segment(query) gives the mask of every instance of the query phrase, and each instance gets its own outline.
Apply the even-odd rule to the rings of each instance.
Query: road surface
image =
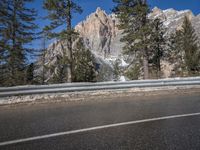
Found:
[[[140,97],[120,97],[116,99],[100,100],[81,102],[59,103],[27,105],[20,105],[5,107],[0,107],[0,149],[5,150],[91,150],[173,150],[200,150],[200,93],[192,93],[190,94],[167,95]]]

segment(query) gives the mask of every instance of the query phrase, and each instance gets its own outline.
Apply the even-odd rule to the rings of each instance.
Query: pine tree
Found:
[[[125,73],[125,75],[129,78],[127,79],[134,80],[138,80],[140,75],[141,70],[139,69],[141,68],[140,64],[134,63],[136,64],[129,66],[131,67],[127,69]]]
[[[177,30],[175,32],[170,34],[169,36],[168,45],[169,49],[167,50],[169,51],[167,57],[169,62],[173,64],[180,61],[183,61],[182,56],[184,55],[181,52],[181,44],[182,46],[181,41],[182,43],[181,38],[181,34],[180,34],[181,32]],[[175,58],[177,59],[174,59]]]
[[[4,45],[0,44],[1,48],[1,52],[3,52],[3,62],[6,67],[7,68],[5,73],[6,73],[5,85],[9,85],[9,86],[25,84],[25,70],[27,53],[29,53],[33,50],[24,45],[26,45],[34,40],[36,36],[35,32],[34,32],[37,27],[34,23],[36,16],[36,10],[27,8],[26,4],[32,2],[32,0],[14,0],[10,1],[2,0],[1,3],[1,8],[2,8],[0,12],[1,14],[0,21],[1,19],[0,36],[0,40],[2,44]]]
[[[120,69],[119,64],[120,66],[120,60],[118,59],[114,62],[113,66],[113,70],[114,78],[115,81],[118,81],[120,76]]]
[[[117,15],[120,21],[119,28],[123,30],[123,35],[124,35],[121,41],[125,43],[124,51],[126,54],[130,54],[135,53],[135,56],[139,57],[138,58],[138,59],[142,58],[143,69],[144,73],[144,79],[148,79],[149,77],[149,55],[150,47],[149,47],[151,40],[151,34],[152,30],[151,28],[149,18],[148,20],[149,7],[146,1],[147,0],[113,0],[113,2],[117,3],[117,5],[113,10]]]
[[[8,69],[6,61],[7,59],[8,51],[6,49],[8,43],[7,42],[8,40],[6,39],[7,29],[7,21],[9,16],[8,15],[8,2],[6,0],[2,0],[1,2],[0,0],[0,86],[5,86],[7,79],[8,72],[7,67]]]
[[[46,83],[45,82],[45,73],[46,69],[45,62],[46,48],[46,35],[47,34],[43,33],[42,46],[42,53],[41,51],[42,57],[42,75],[41,80],[42,78],[42,84]]]
[[[43,30],[40,34],[41,38],[40,36],[41,42],[41,48],[38,50],[40,50],[38,55],[37,56],[39,57],[39,61],[33,65],[36,67],[34,67],[36,71],[34,73],[34,77],[35,83],[40,84],[45,84],[47,78],[46,73],[48,69],[47,64],[46,66],[46,61],[47,47],[46,49],[47,43],[47,33],[44,31]]]
[[[74,72],[73,70],[74,66],[73,61],[74,63],[73,57],[73,53],[72,46],[73,40],[72,40],[74,35],[76,35],[76,34],[71,24],[72,18],[72,13],[81,13],[82,11],[81,7],[79,6],[71,0],[45,0],[44,3],[44,8],[48,10],[48,14],[47,18],[51,20],[51,21],[50,25],[45,27],[45,30],[52,31],[50,35],[49,33],[49,37],[54,38],[56,38],[60,40],[66,40],[67,44],[67,49],[69,50],[69,54],[67,57],[67,50],[65,49],[63,49],[63,55],[64,53],[63,59],[64,59],[62,63],[64,63],[63,65],[65,68],[66,66],[68,70],[66,71],[68,72],[67,79],[68,82],[72,82],[74,77]],[[55,33],[53,30],[64,25],[66,25],[66,29],[65,29],[60,32]]]
[[[32,63],[29,65],[28,66],[26,72],[26,83],[29,84],[33,84],[34,78],[34,64]]]
[[[173,39],[172,46],[175,52],[176,60],[179,60],[179,66],[183,76],[186,71],[188,75],[192,75],[200,71],[200,50],[198,44],[198,37],[196,36],[194,28],[192,26],[191,22],[188,17],[185,16],[183,24],[181,30],[176,31],[175,35],[173,35]]]
[[[92,54],[89,49],[85,48],[82,38],[79,38],[76,44],[73,56],[74,56],[74,62],[75,66],[74,71],[74,82],[95,82],[96,80],[96,74],[94,62],[94,58]]]
[[[152,44],[151,42],[152,55],[151,60],[150,58],[149,63],[152,63],[153,67],[153,71],[155,67],[157,75],[157,78],[160,78],[161,74],[161,60],[163,57],[166,50],[167,43],[166,42],[166,37],[164,36],[165,32],[165,27],[164,29],[163,24],[160,19],[154,19],[156,20],[152,20]]]

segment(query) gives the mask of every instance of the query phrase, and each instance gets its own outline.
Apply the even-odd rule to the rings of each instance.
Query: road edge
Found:
[[[54,93],[37,95],[15,96],[3,98],[0,99],[0,106],[11,105],[24,104],[51,103],[65,102],[78,101],[84,101],[100,99],[106,99],[118,97],[135,96],[141,96],[162,95],[183,94],[196,93],[200,93],[200,85],[190,85],[186,86],[172,86],[160,87],[136,88],[123,89],[113,90],[103,90],[82,92],[78,92],[58,93]]]

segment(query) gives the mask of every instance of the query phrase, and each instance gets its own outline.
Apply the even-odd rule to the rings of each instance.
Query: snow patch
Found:
[[[120,76],[119,82],[120,81],[121,82],[125,82],[126,80],[125,76]]]
[[[124,61],[125,60],[121,58],[121,67],[127,67],[129,64]]]

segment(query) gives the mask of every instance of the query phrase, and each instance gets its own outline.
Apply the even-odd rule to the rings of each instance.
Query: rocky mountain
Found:
[[[200,21],[199,20],[199,17],[194,15],[191,10],[187,10],[177,11],[171,8],[166,10],[162,10],[156,7],[153,9],[151,14],[149,14],[149,18],[152,19],[159,18],[163,22],[165,27],[167,30],[167,34],[170,34],[176,31],[176,30],[180,30],[185,16],[187,16],[192,22],[195,28],[198,30],[199,25],[198,22],[196,24],[196,20]]]
[[[54,75],[58,73],[58,63],[59,59],[63,57],[63,49],[67,51],[67,53],[65,54],[69,55],[67,45],[68,44],[64,41],[56,41],[49,45],[49,46],[46,51],[45,51],[43,56],[39,58],[39,59],[36,63],[36,70],[34,71],[35,75],[35,76],[40,78],[42,75],[43,71],[45,72],[44,75],[46,80],[45,81],[45,82],[49,82],[53,77]],[[107,60],[103,59],[104,58],[98,55],[96,55],[92,50],[92,53],[95,59],[95,63],[100,66],[99,67],[98,73],[99,75],[98,81],[111,81],[113,78],[113,67],[111,63]],[[76,46],[76,41],[75,41],[72,46],[74,49]]]
[[[192,23],[199,38],[200,40],[200,14],[196,16],[192,19]]]
[[[94,52],[98,55],[105,57],[103,58],[108,58],[114,56],[118,56],[122,55],[122,51],[123,43],[120,42],[120,38],[122,37],[122,31],[118,30],[117,26],[118,22],[118,20],[115,15],[116,14],[111,14],[109,15],[105,13],[105,11],[100,8],[97,8],[96,12],[95,12],[90,15],[83,21],[78,24],[75,28],[85,40],[86,45]],[[177,11],[173,9],[162,10],[156,7],[155,7],[149,15],[150,20],[151,19],[160,18],[163,22],[167,30],[167,34],[170,34],[176,30],[179,30],[181,27],[183,22],[184,16],[187,16],[192,22],[198,34],[200,31],[200,15],[196,16],[194,16],[192,12],[189,10]]]
[[[96,12],[93,13],[87,17],[85,21],[80,22],[75,28],[75,30],[79,32],[82,37],[84,37],[86,45],[95,53],[98,55],[105,57],[113,56],[117,56],[121,54],[121,50],[123,45],[120,41],[122,31],[118,30],[117,25],[118,21],[115,15],[114,14],[108,15],[101,8],[97,8]]]
[[[121,60],[121,66],[127,66],[128,63],[122,53],[123,43],[119,41],[122,36],[122,31],[117,28],[118,20],[115,14],[106,14],[106,12],[100,8],[97,8],[97,10],[86,18],[86,19],[75,26],[75,30],[79,32],[81,37],[84,39],[85,46],[91,50],[95,57],[97,62],[100,66],[102,77],[100,81],[107,81],[113,79],[113,62],[116,60]],[[190,10],[177,11],[173,9],[162,10],[156,7],[155,7],[149,15],[150,19],[160,18],[164,22],[164,26],[168,29],[166,34],[170,34],[177,30],[181,28],[183,21],[185,15],[191,20],[194,27],[200,39],[200,15],[195,16]],[[50,45],[45,55],[45,63],[49,66],[54,66],[57,60],[62,54],[61,45],[59,41],[57,41]],[[166,62],[162,66],[164,77],[168,77],[172,74],[170,73],[173,68]],[[53,72],[48,73],[49,78],[52,76]],[[40,72],[41,68],[39,68],[37,72],[38,73]],[[56,70],[56,65],[53,69]],[[63,40],[63,46],[65,43]]]

